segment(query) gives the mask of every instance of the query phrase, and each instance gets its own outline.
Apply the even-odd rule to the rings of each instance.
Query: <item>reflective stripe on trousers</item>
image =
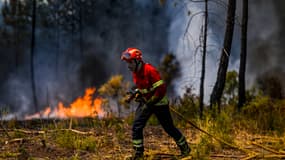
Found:
[[[143,139],[133,139],[133,145],[135,148],[139,148],[143,147]]]

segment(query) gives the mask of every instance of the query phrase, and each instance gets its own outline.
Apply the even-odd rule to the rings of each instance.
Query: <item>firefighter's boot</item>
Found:
[[[135,152],[134,157],[133,155],[132,160],[143,160],[143,152]]]
[[[143,160],[143,152],[135,152],[133,155],[126,158],[124,159],[127,160]]]
[[[182,137],[177,141],[176,142],[176,143],[180,149],[181,153],[180,157],[182,157],[180,158],[186,157],[190,155],[191,150],[187,142],[185,137],[184,136]]]
[[[144,154],[143,155],[144,151],[143,140],[141,139],[136,139],[138,140],[133,140],[133,147],[135,151],[134,155],[132,156],[132,160],[143,160]]]
[[[126,157],[125,160],[143,160],[144,158],[144,153],[145,152],[136,150],[133,154],[133,155]]]

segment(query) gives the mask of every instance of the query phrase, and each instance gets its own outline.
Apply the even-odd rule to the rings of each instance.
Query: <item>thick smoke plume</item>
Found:
[[[55,3],[52,8],[59,12],[48,13],[48,17],[54,22],[51,28],[40,25],[43,16],[38,16],[35,56],[35,69],[36,91],[39,102],[39,109],[49,105],[53,107],[60,101],[68,104],[76,97],[83,94],[86,87],[94,86],[98,87],[113,75],[118,73],[123,74],[130,80],[130,76],[124,64],[120,60],[120,53],[128,47],[138,47],[143,51],[145,60],[157,65],[163,54],[171,52],[175,54],[182,67],[182,77],[176,81],[176,91],[178,95],[183,95],[186,86],[194,86],[194,91],[198,94],[201,66],[201,50],[200,46],[202,26],[204,18],[202,12],[204,8],[204,3],[198,2],[168,0],[163,6],[158,1],[146,0],[123,1],[119,0],[99,0],[86,2],[82,7],[91,6],[80,11],[77,5],[81,3],[67,4],[67,1],[50,1]],[[284,37],[285,20],[283,11],[284,1],[251,0],[249,4],[247,87],[253,86],[258,76],[273,70],[280,70],[284,72],[285,67],[284,62],[285,58],[284,49]],[[0,28],[9,34],[1,33],[0,76],[0,107],[9,106],[12,113],[20,114],[33,112],[30,72],[30,38],[22,39],[21,44],[9,40],[7,36],[22,38],[14,32],[14,28],[2,22],[4,17],[0,16]],[[207,102],[216,78],[217,68],[222,47],[225,26],[226,10],[226,1],[209,1],[209,16],[208,45],[205,87],[205,102]],[[238,70],[240,46],[240,39],[241,1],[238,1],[238,6],[233,44],[230,60],[229,70]],[[69,9],[64,20],[57,18],[63,15],[62,10],[68,5]],[[285,82],[285,75],[277,76]],[[79,15],[83,16],[79,24],[78,19]],[[49,9],[40,11],[49,11]],[[16,48],[15,45],[21,46]],[[0,6],[4,4],[0,2]]]
[[[257,1],[257,0],[250,3],[251,6],[249,24],[249,34],[251,35],[249,41],[249,53],[248,69],[248,79],[251,84],[255,82],[255,78],[264,75],[264,73],[272,73],[266,75],[271,76],[279,77],[279,78],[283,84],[283,91],[285,87],[285,77],[284,73],[285,69],[284,60],[285,62],[284,45],[284,11],[281,6],[284,5],[284,1],[265,1],[267,0]],[[280,70],[280,72],[276,72],[276,70]]]
[[[277,1],[255,0],[249,2],[248,46],[248,53],[246,79],[248,88],[252,87],[260,76],[267,72],[272,72],[274,76],[275,71],[280,69],[284,71],[285,67],[284,62],[285,58],[284,49],[284,26],[284,12],[280,6],[284,6],[284,1]],[[183,94],[186,86],[193,87],[195,94],[199,92],[201,64],[201,49],[196,47],[200,46],[201,32],[204,19],[203,15],[204,7],[204,3],[184,1],[180,1],[174,7],[170,5],[169,9],[172,16],[169,37],[169,49],[175,52],[178,59],[181,63],[183,76],[176,83],[177,94]],[[208,45],[207,52],[206,68],[205,91],[205,101],[207,104],[216,78],[219,59],[222,48],[223,39],[225,27],[226,11],[227,1],[209,1]],[[229,67],[228,70],[234,70],[238,71],[239,64],[240,44],[240,40],[241,6],[241,1],[237,1],[236,21]],[[283,84],[283,91],[285,88],[285,75],[280,72],[281,75],[276,76]]]
[[[59,10],[65,7],[73,8],[64,15],[66,19],[52,19],[52,18],[61,16],[62,12],[46,13],[54,22],[54,27],[45,27],[41,26],[41,22],[45,17],[38,14],[37,22],[36,43],[34,64],[35,68],[36,92],[39,102],[39,108],[43,108],[49,105],[53,107],[60,101],[68,104],[78,96],[83,95],[84,91],[87,87],[98,87],[107,81],[112,75],[119,74],[131,75],[127,71],[126,66],[120,60],[120,54],[128,47],[136,47],[140,49],[144,52],[144,57],[147,62],[158,63],[160,56],[168,51],[167,44],[167,36],[169,19],[164,8],[160,5],[158,1],[142,4],[135,1],[105,0],[97,0],[84,3],[90,8],[85,8],[80,12],[78,8],[78,3],[71,4],[67,4],[67,1],[61,1],[53,6]],[[4,45],[0,47],[6,52],[1,53],[0,98],[0,102],[1,106],[9,106],[11,112],[16,114],[21,114],[34,112],[31,87],[30,70],[30,38],[28,37],[23,48],[20,53],[21,57],[16,66],[14,60],[18,58],[15,54],[15,50],[8,48]],[[4,24],[0,27],[4,27],[13,31],[13,27]],[[80,25],[76,18],[80,13],[82,17]]]

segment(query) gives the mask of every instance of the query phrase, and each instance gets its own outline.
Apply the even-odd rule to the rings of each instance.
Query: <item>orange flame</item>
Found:
[[[96,88],[88,88],[85,90],[85,94],[83,97],[79,97],[72,103],[71,103],[69,107],[65,107],[62,102],[59,102],[57,107],[52,110],[50,106],[41,111],[32,115],[29,115],[25,117],[25,119],[44,118],[69,118],[76,117],[74,118],[91,117],[98,116],[102,117],[105,114],[102,108],[101,109],[102,99],[100,98],[95,98],[94,101],[92,97],[95,92]]]

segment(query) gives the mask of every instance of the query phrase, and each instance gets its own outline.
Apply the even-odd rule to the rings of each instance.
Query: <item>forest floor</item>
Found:
[[[30,159],[42,160],[55,159],[61,159],[104,160],[123,160],[132,154],[131,135],[131,125],[123,120],[113,120],[111,121],[93,121],[92,124],[78,125],[80,123],[75,121],[71,122],[66,121],[64,125],[54,121],[37,123],[33,122],[8,122],[2,123],[2,128],[0,131],[0,159],[17,159],[21,160]],[[189,125],[180,129],[186,137],[192,149],[191,156],[193,158],[188,157],[187,159],[274,159],[280,159],[285,158],[285,136],[274,136],[250,134],[245,131],[236,131],[232,134],[233,139],[231,143],[236,147],[231,147],[221,143],[214,142],[215,140],[200,132]],[[172,138],[169,137],[159,125],[147,125],[144,132],[145,159],[152,159],[157,160],[162,159],[171,160],[178,159],[179,150]],[[62,129],[64,128],[73,128],[71,129]]]

